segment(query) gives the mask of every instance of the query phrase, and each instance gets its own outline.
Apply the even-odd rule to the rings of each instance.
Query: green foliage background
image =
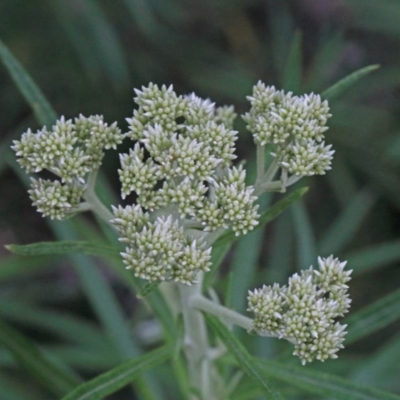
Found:
[[[317,370],[400,395],[399,367],[400,345],[400,222],[400,112],[400,4],[394,0],[268,0],[114,0],[3,0],[0,4],[0,38],[29,73],[57,113],[69,117],[102,113],[108,123],[117,120],[123,129],[132,111],[132,89],[151,82],[173,84],[178,93],[195,92],[220,104],[234,104],[239,114],[247,110],[246,96],[258,79],[296,93],[321,92],[350,73],[368,65],[380,64],[380,69],[368,74],[330,102],[333,116],[326,137],[336,150],[333,168],[326,176],[313,178],[299,186],[311,186],[308,194],[267,227],[240,239],[230,250],[212,282],[223,302],[245,313],[247,289],[275,282],[284,283],[289,275],[316,262],[316,255],[346,258],[354,273],[350,291],[354,302],[348,321],[348,341],[338,360],[307,365],[303,371]],[[42,362],[53,361],[69,376],[72,388],[80,378],[89,379],[160,344],[160,338],[151,338],[152,314],[131,292],[134,283],[114,257],[103,260],[86,255],[21,257],[0,248],[0,319],[9,325],[3,329],[15,342],[0,348],[0,399],[52,399],[55,392],[64,393],[67,383],[42,385],[44,378],[29,374],[24,351],[19,358],[9,348],[26,349],[24,341],[27,337],[47,355]],[[42,219],[32,208],[26,191],[26,178],[16,166],[9,144],[29,127],[40,127],[46,120],[38,121],[6,69],[0,66],[0,244],[82,239],[109,246],[110,232],[87,216],[62,223]],[[177,358],[172,369],[158,367],[114,398],[133,399],[132,389],[140,399],[178,399],[186,391],[182,360]],[[238,330],[237,336],[250,353],[294,368],[300,363],[290,355],[290,344],[252,336]],[[297,385],[278,382],[291,374],[286,371],[270,376],[276,387],[289,399],[338,398],[327,392],[308,393],[313,383]],[[117,152],[108,154],[99,195],[108,203],[118,204]],[[249,169],[253,168],[252,140],[240,120],[239,158],[246,158]],[[261,393],[244,377],[231,399],[255,399]],[[263,199],[264,208],[282,198],[280,194]],[[374,393],[360,397],[345,392],[342,398],[376,398]],[[153,296],[159,315],[164,316],[159,298]],[[268,375],[267,364],[261,368]]]

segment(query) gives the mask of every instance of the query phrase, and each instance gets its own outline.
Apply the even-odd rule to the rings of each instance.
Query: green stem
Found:
[[[110,210],[100,201],[95,192],[95,184],[98,170],[97,169],[90,172],[88,178],[87,188],[83,196],[87,203],[89,203],[91,207],[90,209],[95,213],[101,218],[108,223],[115,217]]]
[[[257,145],[256,148],[257,168],[257,175],[256,182],[258,182],[262,180],[264,174],[265,168],[265,146]]]
[[[199,395],[193,394],[190,400],[212,400],[217,399],[213,382],[215,378],[213,375],[215,372],[212,366],[210,358],[208,356],[209,346],[206,326],[204,318],[200,312],[190,307],[193,298],[201,295],[202,279],[202,273],[198,277],[199,282],[195,285],[189,286],[179,285],[179,289],[184,327],[184,352],[187,360],[191,386]]]
[[[253,320],[240,314],[233,310],[221,305],[214,302],[208,299],[201,295],[191,298],[190,305],[194,308],[204,311],[208,313],[216,316],[221,319],[222,319],[230,325],[236,325],[241,327],[247,330],[251,330],[253,324]]]

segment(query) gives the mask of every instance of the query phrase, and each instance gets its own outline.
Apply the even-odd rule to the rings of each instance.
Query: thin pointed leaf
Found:
[[[76,379],[67,374],[51,361],[29,340],[3,321],[0,321],[0,342],[10,350],[14,357],[18,360],[19,364],[39,382],[44,386],[57,395],[62,395],[71,390],[79,383]]]
[[[65,241],[49,242],[41,242],[24,245],[11,244],[5,246],[8,250],[17,255],[26,256],[51,255],[80,254],[99,256],[112,256],[119,257],[119,253],[118,249],[100,244],[83,241],[63,240]]]
[[[326,256],[331,254],[340,252],[344,247],[350,243],[360,225],[375,204],[377,199],[376,195],[368,190],[365,190],[358,193],[329,228],[322,238],[319,245],[319,254]]]
[[[259,223],[255,228],[255,230],[264,227],[268,223],[274,219],[300,198],[303,197],[308,190],[308,187],[302,187],[281,200],[271,207],[264,213],[260,216]],[[233,232],[230,231],[224,234],[217,240],[213,246],[214,247],[220,246],[227,243],[231,243],[238,239]]]
[[[292,91],[296,94],[298,94],[300,90],[302,71],[302,36],[301,32],[296,31],[293,38],[285,68],[283,74],[282,80],[283,84],[283,89],[287,91]]]
[[[18,87],[25,99],[32,108],[37,119],[40,123],[49,127],[54,123],[57,118],[57,115],[40,90],[24,68],[8,49],[0,39],[0,58],[3,63],[9,72],[12,78]]]
[[[400,318],[400,289],[394,292],[377,301],[345,319],[345,323],[348,324],[348,334],[346,338],[346,344],[354,342],[388,325]]]
[[[237,361],[239,365],[258,385],[260,389],[267,399],[280,400],[284,399],[281,394],[271,387],[258,365],[237,338],[216,318],[209,315],[205,314],[206,321],[211,327],[214,332],[222,341]]]
[[[313,263],[316,258],[316,249],[315,238],[309,216],[302,200],[293,205],[292,210],[296,238],[297,250],[297,268],[300,270],[307,268]]]
[[[146,370],[153,368],[153,367],[166,361],[171,356],[172,351],[170,346],[165,346],[160,349],[154,350],[152,352],[129,361],[79,386],[61,400],[96,400],[101,399],[117,391],[130,383]]]
[[[322,398],[333,398],[339,400],[400,400],[399,396],[376,389],[358,385],[350,381],[324,373],[303,367],[297,367],[272,361],[258,360],[258,365],[262,372],[270,377],[284,382],[297,387],[307,392],[315,393],[324,397]]]
[[[400,243],[399,239],[394,241],[388,242],[366,248],[360,251],[354,252],[349,254],[345,257],[354,274],[374,270],[392,263],[400,261]]]
[[[333,85],[324,91],[322,92],[321,96],[326,99],[331,100],[337,97],[343,93],[359,80],[372,72],[376,70],[381,67],[378,65],[371,65],[360,69],[350,74]]]
[[[146,297],[150,294],[156,289],[157,289],[161,282],[160,281],[156,281],[154,282],[146,282],[139,291],[138,290],[137,297],[140,299],[142,299]]]

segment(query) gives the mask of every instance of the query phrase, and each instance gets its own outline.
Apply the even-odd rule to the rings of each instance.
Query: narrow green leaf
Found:
[[[141,299],[146,297],[151,293],[159,286],[161,282],[160,281],[156,281],[154,282],[146,282],[138,292],[137,295],[138,298]]]
[[[47,269],[54,264],[54,257],[38,256],[31,256],[28,263],[25,258],[21,256],[13,256],[8,257],[1,260],[0,265],[0,281],[11,278],[32,276],[33,275],[42,272]]]
[[[32,108],[38,121],[42,124],[50,128],[57,118],[56,113],[43,95],[41,91],[23,67],[4,44],[0,39],[0,58],[27,102]]]
[[[400,243],[399,239],[394,241],[388,242],[366,248],[360,251],[354,252],[349,254],[345,257],[350,267],[354,271],[353,274],[363,272],[374,270],[392,263],[400,261]]]
[[[287,91],[292,91],[296,94],[299,94],[301,82],[302,70],[302,35],[300,31],[296,31],[293,38],[289,53],[283,73],[282,81],[283,83],[283,89]]]
[[[5,322],[0,320],[0,342],[9,349],[22,367],[26,369],[28,373],[35,377],[37,381],[57,395],[62,395],[71,390],[79,383],[76,379],[67,374],[45,356],[34,344]]]
[[[319,245],[319,254],[327,256],[331,254],[340,252],[344,247],[350,243],[362,222],[375,204],[377,199],[377,196],[369,190],[363,190],[357,194],[338,217],[329,228],[322,238]]]
[[[297,269],[300,270],[307,268],[316,261],[316,250],[315,237],[309,216],[302,200],[300,200],[295,204],[293,205],[292,210],[296,238],[297,250]]]
[[[354,342],[390,324],[400,318],[400,289],[394,292],[377,301],[345,319],[344,323],[348,324],[348,334],[346,338],[346,344]]]
[[[214,332],[223,342],[230,352],[235,358],[240,366],[249,376],[253,378],[267,399],[279,400],[284,399],[282,395],[274,389],[270,387],[270,385],[265,378],[264,375],[258,365],[247,351],[239,340],[216,318],[209,315],[205,314],[206,321],[210,325]]]
[[[372,72],[376,70],[381,67],[378,65],[371,65],[360,69],[350,74],[333,85],[324,91],[322,92],[321,96],[326,99],[331,100],[337,97],[343,93],[351,87],[355,83],[359,80]]]
[[[279,380],[308,392],[320,395],[326,398],[331,397],[338,400],[400,400],[399,396],[376,389],[358,385],[350,381],[334,376],[304,367],[298,367],[279,363],[274,361],[258,360],[257,364],[262,372],[274,379]]]
[[[21,324],[33,327],[37,330],[44,330],[52,333],[66,340],[97,349],[102,348],[111,348],[111,344],[109,338],[102,333],[99,328],[83,319],[63,312],[40,308],[31,304],[26,304],[26,302],[3,299],[0,303],[0,315],[8,321],[14,321]]]
[[[64,241],[48,242],[41,242],[24,245],[11,244],[5,246],[8,250],[15,254],[23,256],[53,255],[78,254],[82,254],[98,256],[114,256],[118,257],[119,253],[118,249],[108,246],[104,246],[103,244],[93,243],[85,241],[63,240]]]
[[[101,399],[117,391],[130,383],[141,374],[145,371],[152,368],[157,365],[166,361],[171,356],[172,351],[170,346],[165,346],[160,349],[154,350],[147,354],[126,362],[115,368],[79,386],[61,400],[94,400]]]
[[[274,219],[279,215],[286,209],[295,202],[303,196],[308,191],[308,187],[302,187],[281,200],[271,207],[264,213],[260,216],[259,223],[255,228],[255,230],[264,227],[268,223]],[[215,243],[213,247],[221,246],[227,243],[231,243],[238,239],[233,232],[230,231],[222,235]]]

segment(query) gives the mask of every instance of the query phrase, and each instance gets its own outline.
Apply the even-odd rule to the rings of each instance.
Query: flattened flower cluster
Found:
[[[277,158],[281,169],[298,176],[307,176],[317,174],[325,174],[325,171],[330,169],[333,152],[330,145],[324,145],[324,132],[329,128],[325,126],[330,116],[328,102],[322,100],[319,95],[314,94],[299,96],[294,96],[291,92],[277,91],[274,86],[266,86],[260,80],[253,90],[253,94],[247,98],[251,104],[251,110],[243,116],[248,128],[253,134],[256,145],[272,144],[274,148],[272,155]]]
[[[216,108],[214,104],[195,95],[179,96],[169,87],[151,84],[136,91],[135,103],[140,107],[134,110],[133,118],[128,119],[130,129],[127,136],[137,142],[128,154],[120,155],[121,165],[119,172],[123,198],[133,192],[137,195],[136,203],[145,209],[151,211],[168,207],[178,213],[181,219],[199,223],[205,231],[231,227],[237,235],[248,233],[258,222],[257,206],[254,204],[256,197],[252,195],[254,188],[245,184],[245,169],[231,167],[232,160],[236,158],[234,154],[237,132],[231,129],[235,115],[233,107]]]
[[[201,241],[197,241],[190,237],[185,236],[183,228],[173,219],[171,215],[167,217],[163,216],[151,221],[148,213],[144,213],[139,205],[114,208],[114,213],[116,217],[112,222],[116,227],[121,236],[120,240],[129,244],[125,251],[121,254],[128,269],[133,269],[138,277],[151,281],[160,281],[171,280],[188,285],[195,283],[196,274],[200,271],[208,271],[210,266],[211,248],[206,248]]]
[[[44,216],[49,216],[53,219],[64,219],[70,216],[74,209],[79,203],[85,188],[85,178],[88,172],[99,167],[103,157],[105,149],[115,148],[117,144],[122,142],[123,136],[115,123],[110,126],[103,121],[103,117],[98,115],[87,118],[81,115],[73,122],[62,117],[49,131],[45,127],[34,134],[30,129],[23,134],[20,141],[15,140],[12,148],[16,153],[20,165],[29,173],[38,173],[46,169],[57,176],[62,180],[32,179],[30,194],[33,203]]]
[[[261,335],[270,335],[291,340],[295,346],[295,350],[293,354],[298,356],[304,364],[315,359],[322,361],[328,358],[337,358],[336,354],[343,346],[346,325],[339,324],[336,319],[347,313],[351,302],[347,293],[348,287],[346,283],[350,280],[351,271],[344,271],[345,263],[331,256],[327,258],[318,258],[319,270],[309,269],[293,275],[289,280],[288,285],[281,287],[277,284],[270,286],[264,286],[249,293],[248,300],[248,310],[255,314],[253,326],[253,331]]]

